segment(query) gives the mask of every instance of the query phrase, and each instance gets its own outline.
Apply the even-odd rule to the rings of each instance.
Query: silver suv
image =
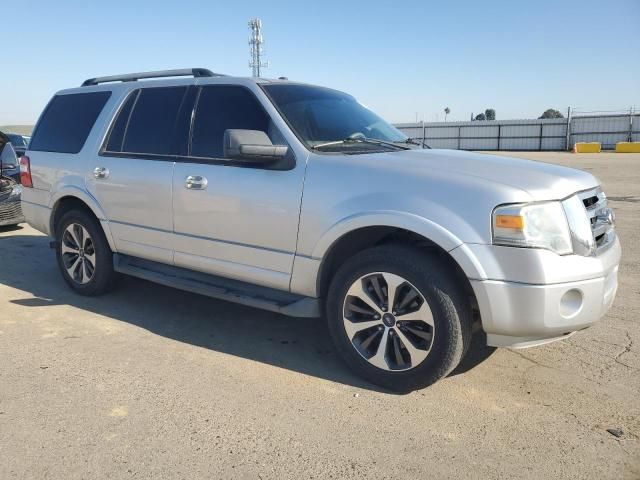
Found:
[[[614,229],[614,218],[597,179],[587,172],[537,162],[458,151],[429,149],[404,135],[346,93],[291,81],[228,77],[201,68],[88,79],[81,87],[57,92],[41,115],[21,167],[23,211],[30,225],[50,236],[64,280],[78,293],[91,296],[106,292],[120,273],[219,298],[298,317],[326,317],[337,351],[358,374],[386,388],[403,391],[424,387],[447,375],[463,358],[474,331],[484,331],[489,346],[526,347],[558,340],[595,323],[609,309],[615,297],[620,248]]]

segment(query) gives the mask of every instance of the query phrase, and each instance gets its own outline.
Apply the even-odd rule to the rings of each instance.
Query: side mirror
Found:
[[[289,147],[280,145],[273,145],[271,141],[265,132],[256,130],[229,129],[224,132],[224,157],[226,158],[248,162],[259,162],[263,163],[272,162],[285,158]]]

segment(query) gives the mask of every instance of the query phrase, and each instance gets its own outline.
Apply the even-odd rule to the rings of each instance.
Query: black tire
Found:
[[[460,363],[471,341],[472,333],[472,320],[469,302],[464,288],[454,274],[451,265],[438,256],[413,247],[397,245],[389,245],[372,248],[356,254],[341,266],[332,279],[327,298],[326,311],[330,333],[340,355],[354,372],[372,383],[393,391],[406,392],[426,387],[446,376]],[[407,370],[391,371],[374,366],[358,352],[346,333],[343,317],[344,300],[350,287],[359,278],[375,272],[387,272],[402,277],[418,290],[430,308],[434,324],[429,354],[421,363]]]
[[[66,213],[61,217],[56,226],[56,257],[62,275],[67,284],[76,292],[85,296],[96,296],[107,292],[113,288],[117,275],[113,268],[113,255],[101,226],[95,218],[87,212],[82,210],[73,210]],[[81,225],[88,233],[92,242],[92,250],[95,254],[95,263],[90,280],[86,283],[79,283],[69,274],[64,263],[62,250],[63,236],[68,227],[73,224]]]

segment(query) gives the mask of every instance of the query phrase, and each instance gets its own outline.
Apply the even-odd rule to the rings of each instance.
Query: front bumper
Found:
[[[25,222],[24,216],[22,212],[20,199],[19,195],[18,196],[10,197],[6,200],[0,200],[0,226],[14,225]]]
[[[492,346],[522,348],[542,344],[561,339],[598,321],[611,308],[618,286],[617,275],[621,252],[619,241],[617,237],[607,250],[596,257],[581,257],[574,255],[563,257],[547,252],[536,252],[529,249],[518,249],[490,246],[478,250],[483,252],[480,256],[491,256],[491,262],[487,257],[485,265],[505,265],[504,260],[520,253],[527,260],[518,264],[519,275],[512,271],[513,264],[507,262],[506,268],[490,271],[487,279],[470,279],[479,307],[483,329],[487,335],[487,343]],[[509,271],[515,275],[508,279],[502,277]],[[528,282],[523,279],[544,280],[539,283]],[[550,277],[548,272],[556,272]],[[532,272],[539,272],[532,277]]]

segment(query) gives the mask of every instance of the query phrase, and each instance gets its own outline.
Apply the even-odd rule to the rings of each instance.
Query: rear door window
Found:
[[[36,128],[29,147],[30,150],[76,154],[82,149],[91,130],[97,118],[112,93],[108,91],[102,91],[54,96],[46,108]]]
[[[121,152],[126,153],[152,154],[159,155],[176,155],[176,145],[174,133],[176,127],[176,120],[188,87],[160,87],[154,88],[141,89],[123,132],[124,137],[122,143]],[[120,113],[119,117],[127,114],[126,107]],[[118,127],[119,118],[113,128]]]

